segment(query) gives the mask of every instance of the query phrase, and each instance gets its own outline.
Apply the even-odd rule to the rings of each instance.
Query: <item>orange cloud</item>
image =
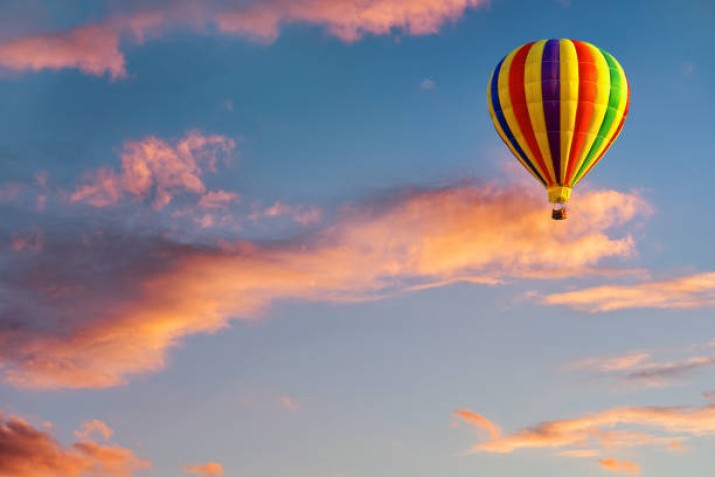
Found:
[[[102,421],[96,419],[85,422],[79,430],[74,431],[75,436],[82,440],[89,440],[93,434],[97,433],[103,437],[105,441],[111,439],[113,431],[107,424]]]
[[[613,372],[633,369],[651,357],[653,353],[645,351],[639,351],[637,352],[632,352],[619,356],[604,358],[591,358],[578,361],[570,364],[567,368],[574,369],[583,369],[592,370],[600,372]]]
[[[198,465],[190,465],[184,466],[184,471],[188,474],[194,474],[203,477],[219,477],[224,475],[224,471],[222,465],[216,462],[209,462],[209,463]]]
[[[598,451],[610,451],[633,447],[655,446],[674,452],[684,451],[683,442],[692,437],[715,435],[715,405],[711,404],[701,407],[625,407],[615,408],[571,419],[548,421],[507,434],[501,432],[499,426],[487,418],[469,410],[456,410],[455,415],[465,422],[480,430],[486,431],[487,437],[472,447],[471,452],[508,453],[523,449],[541,449],[553,452],[560,456],[577,457],[589,457],[597,455]],[[599,462],[609,470],[634,473],[637,466],[610,458],[604,458]]]
[[[125,143],[121,155],[121,171],[105,168],[88,174],[84,184],[78,187],[71,195],[70,200],[74,202],[85,202],[98,208],[116,204],[126,193],[139,200],[151,200],[154,209],[162,209],[170,203],[175,195],[180,193],[205,194],[198,203],[203,207],[215,207],[220,203],[224,204],[235,199],[237,195],[221,191],[206,193],[206,187],[201,178],[204,168],[215,172],[218,159],[221,155],[229,156],[235,147],[235,142],[231,139],[218,135],[205,135],[194,130],[173,144],[153,137]]]
[[[169,30],[182,27],[197,31],[210,32],[212,26],[220,33],[239,36],[260,41],[274,41],[277,37],[283,24],[302,23],[325,27],[330,34],[350,43],[367,34],[384,35],[396,30],[412,35],[436,34],[446,22],[456,21],[468,9],[486,4],[487,0],[371,0],[359,2],[350,0],[262,0],[228,7],[220,2],[166,2],[163,7],[152,10],[145,9],[112,16],[99,23],[79,26],[67,31],[30,35],[0,42],[0,68],[19,71],[53,70],[75,68],[87,74],[100,76],[106,74],[113,79],[126,77],[125,57],[121,49],[123,41],[130,40],[139,44],[152,36],[157,36]]]
[[[628,257],[635,246],[630,236],[611,238],[607,231],[635,219],[646,205],[638,196],[607,191],[592,191],[579,197],[580,213],[566,223],[554,223],[541,205],[541,191],[518,186],[465,184],[443,188],[404,191],[378,201],[344,207],[337,221],[301,240],[268,243],[222,242],[215,246],[172,243],[166,238],[152,238],[129,231],[77,232],[81,237],[47,235],[42,253],[4,264],[0,285],[9,290],[4,320],[13,325],[0,327],[0,358],[4,380],[17,386],[38,389],[69,387],[108,387],[123,384],[129,376],[163,368],[167,352],[189,334],[214,332],[228,325],[230,319],[255,317],[276,300],[362,301],[384,297],[410,290],[458,282],[500,283],[513,278],[527,277],[548,279],[598,272],[598,262],[605,257]],[[154,173],[137,175],[150,178],[142,184],[162,183]],[[118,177],[133,177],[134,172],[121,173]],[[177,146],[165,153],[173,157]],[[143,158],[151,154],[131,154]],[[149,159],[135,162],[143,166]]]
[[[607,457],[599,460],[600,466],[605,470],[615,473],[624,473],[630,475],[640,475],[640,466],[637,464],[629,461],[621,460],[616,459],[611,457]]]
[[[22,418],[6,416],[0,413],[0,475],[19,477],[36,477],[42,475],[59,475],[67,477],[94,476],[102,476],[131,477],[134,472],[152,467],[150,462],[139,458],[130,450],[116,445],[101,445],[89,440],[80,440],[74,443],[68,448],[64,448],[46,432],[37,429]]]
[[[551,305],[565,305],[580,310],[591,312],[605,312],[625,309],[640,308],[682,309],[708,307],[715,306],[715,273],[702,273],[693,275],[679,277],[671,279],[630,285],[611,285],[601,286],[563,293],[548,295],[542,298],[543,303]]]

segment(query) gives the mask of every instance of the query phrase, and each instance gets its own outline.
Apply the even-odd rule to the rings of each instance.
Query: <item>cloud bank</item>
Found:
[[[147,226],[107,212],[112,205],[103,206],[101,213],[73,221],[65,219],[43,230],[42,249],[27,254],[8,250],[0,265],[0,368],[3,380],[16,386],[35,389],[114,387],[125,383],[130,376],[162,369],[169,350],[191,334],[217,332],[233,319],[252,319],[276,301],[288,299],[341,302],[369,300],[460,281],[493,284],[523,277],[549,279],[600,272],[599,261],[611,257],[628,257],[635,249],[631,236],[611,237],[609,232],[637,218],[648,206],[639,196],[611,191],[593,191],[580,196],[581,213],[565,225],[549,221],[538,191],[516,185],[463,183],[444,187],[399,190],[367,202],[343,206],[334,221],[301,237],[269,242],[237,240],[190,241],[173,239],[154,224]],[[143,159],[123,162],[122,172],[107,173],[119,191],[133,190],[129,165],[152,163],[141,146],[126,157]],[[162,189],[162,173],[139,176],[150,177],[155,191]],[[176,183],[183,187],[198,175],[189,173]],[[164,187],[165,193],[154,193],[154,197],[172,197],[172,189]],[[170,146],[167,157],[175,153],[178,146]],[[137,188],[141,197],[149,188]]]

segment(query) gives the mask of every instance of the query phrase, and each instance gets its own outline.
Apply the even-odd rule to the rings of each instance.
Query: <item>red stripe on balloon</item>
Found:
[[[525,85],[525,64],[527,56],[534,43],[534,41],[523,46],[518,50],[513,59],[510,67],[509,76],[509,92],[515,118],[524,137],[524,140],[533,154],[535,161],[543,172],[544,177],[549,186],[554,185],[555,179],[551,177],[541,152],[531,124],[526,98]]]
[[[583,153],[588,133],[594,112],[594,104],[597,93],[597,71],[595,60],[589,47],[580,41],[572,40],[576,50],[578,61],[579,83],[579,91],[576,116],[573,139],[569,155],[566,179],[565,183],[567,184],[571,182],[576,171],[577,162],[580,155]]]

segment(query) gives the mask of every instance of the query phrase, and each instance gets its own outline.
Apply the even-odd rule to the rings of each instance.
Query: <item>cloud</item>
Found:
[[[656,351],[635,351],[619,356],[603,358],[590,358],[577,361],[566,366],[570,370],[585,370],[617,378],[632,385],[659,387],[676,384],[684,377],[702,368],[715,365],[715,355],[688,356],[677,359],[665,360],[661,358],[656,360]],[[690,352],[704,347],[713,347],[712,342],[705,345],[689,346],[685,351]]]
[[[79,430],[74,431],[74,435],[81,440],[90,440],[90,437],[94,434],[98,434],[102,436],[105,441],[110,440],[114,432],[107,424],[100,420],[94,420],[86,421]]]
[[[222,209],[230,204],[239,200],[239,194],[234,192],[229,192],[222,190],[210,191],[205,193],[198,202],[198,207],[204,209]]]
[[[107,75],[112,79],[126,77],[125,58],[120,46],[123,39],[131,40],[136,43],[141,43],[150,36],[158,34],[170,24],[184,22],[190,18],[184,8],[174,7],[160,11],[138,11],[125,15],[116,15],[101,22],[77,26],[69,30],[57,32],[33,34],[0,42],[0,68],[16,71],[29,71],[71,69],[77,69],[86,74],[97,76]]]
[[[262,2],[255,2],[248,6],[218,13],[215,18],[218,29],[222,32],[255,38],[264,41],[273,41],[279,34],[281,24],[302,23],[322,26],[332,35],[346,42],[354,42],[367,34],[380,35],[389,34],[395,29],[410,35],[436,34],[446,22],[455,21],[462,16],[467,8],[472,8],[486,4],[485,0],[415,0],[408,2],[400,0],[369,0],[361,2],[350,0],[270,0]]]
[[[123,43],[141,44],[149,38],[159,36],[172,29],[183,28],[205,33],[216,32],[264,42],[275,41],[283,25],[298,23],[318,26],[326,29],[328,33],[346,42],[355,42],[366,34],[379,35],[389,34],[395,30],[411,35],[436,34],[445,23],[456,21],[469,8],[475,8],[488,2],[484,0],[368,0],[358,2],[351,0],[257,0],[233,6],[222,2],[167,2],[153,10],[145,9],[117,14],[97,23],[82,25],[66,31],[34,34],[0,42],[0,68],[16,71],[56,70],[70,68],[77,69],[89,75],[101,76],[106,74],[113,79],[126,77],[126,60],[122,49]]]
[[[206,187],[201,177],[205,170],[215,171],[217,161],[222,157],[228,157],[235,148],[235,141],[220,135],[204,135],[197,131],[191,131],[184,138],[172,143],[154,137],[150,137],[137,141],[129,141],[124,144],[121,154],[121,171],[110,168],[104,168],[88,173],[83,184],[73,191],[70,198],[71,202],[85,202],[96,207],[105,207],[116,204],[127,194],[137,200],[150,200],[154,209],[161,209],[167,206],[177,194],[186,193],[201,195],[200,206],[206,208],[215,208],[236,199],[236,194],[223,191],[207,192]]]
[[[605,470],[615,473],[624,473],[630,475],[640,475],[640,466],[637,464],[629,461],[621,460],[616,459],[611,457],[607,457],[599,460],[599,465]]]
[[[715,365],[715,356],[700,356],[679,361],[660,363],[653,363],[642,366],[626,374],[623,378],[629,381],[640,381],[652,386],[660,386],[669,384],[674,380],[690,373],[700,368]]]
[[[90,440],[82,438],[65,448],[46,432],[39,430],[20,417],[7,416],[0,413],[0,475],[19,477],[35,477],[39,475],[61,475],[66,477],[101,476],[131,477],[135,471],[151,468],[151,463],[138,457],[130,450],[120,446],[98,444]]]
[[[302,225],[306,226],[320,222],[322,218],[322,210],[316,206],[292,205],[277,201],[271,206],[264,208],[258,206],[254,207],[253,212],[249,215],[249,219],[255,221],[264,218],[269,218],[288,217],[293,221]]]
[[[87,74],[100,76],[106,73],[113,79],[125,76],[125,59],[119,48],[119,36],[117,32],[103,25],[85,25],[66,32],[35,35],[8,41],[0,42],[0,67],[17,71],[36,71],[44,69],[58,70],[68,68],[75,68]]]
[[[259,315],[275,301],[289,299],[344,302],[378,299],[413,290],[458,282],[501,283],[519,277],[550,279],[600,272],[598,262],[607,257],[628,257],[635,249],[631,236],[611,237],[609,231],[637,218],[646,204],[638,196],[610,191],[591,191],[579,196],[580,213],[563,225],[551,221],[541,205],[541,192],[518,185],[463,183],[440,188],[401,190],[366,202],[342,207],[336,220],[301,238],[269,242],[213,239],[195,243],[187,239],[177,242],[157,228],[130,228],[135,221],[114,220],[110,214],[73,221],[64,220],[62,226],[45,230],[42,250],[31,255],[0,260],[0,366],[4,380],[16,386],[37,389],[104,387],[122,385],[131,376],[163,368],[168,351],[190,334],[215,332],[227,326],[232,319],[249,319]],[[163,154],[147,153],[143,142],[127,150],[125,164],[121,173],[113,172],[116,183],[144,198],[148,190],[164,188],[170,198],[174,192],[150,166],[147,173],[137,173],[130,165],[151,163],[149,157],[171,157],[171,163],[193,153],[194,147],[167,146],[157,139],[149,144]],[[198,179],[198,173],[183,163],[191,178]],[[184,179],[172,183],[184,188]],[[185,156],[173,158],[182,149]],[[126,180],[136,174],[141,180]]]
[[[296,411],[299,407],[297,402],[292,398],[289,396],[281,396],[280,395],[279,400],[282,406],[286,409],[290,411]]]
[[[642,351],[635,351],[619,356],[603,358],[591,358],[577,361],[568,365],[569,369],[584,369],[602,372],[608,372],[621,371],[631,369],[637,366],[652,356],[652,352]]]
[[[11,247],[14,252],[37,252],[42,249],[43,239],[43,234],[41,230],[27,230],[29,231],[17,232],[13,232],[11,240]]]
[[[506,434],[502,433],[499,426],[487,418],[470,410],[456,410],[455,415],[480,431],[484,431],[482,440],[471,448],[471,452],[504,454],[524,449],[540,449],[564,456],[591,457],[595,450],[611,452],[634,447],[649,446],[662,448],[672,452],[683,451],[683,443],[690,438],[715,435],[715,405],[710,404],[702,407],[617,407],[571,419],[547,421]],[[609,457],[600,460],[601,465],[613,471],[634,472],[636,467]]]
[[[681,66],[680,70],[683,75],[687,76],[691,75],[696,72],[696,68],[697,69],[695,64],[691,62],[685,62],[681,64]]]
[[[565,305],[580,310],[590,312],[606,312],[626,309],[639,308],[684,309],[710,307],[715,306],[715,273],[701,273],[697,274],[658,281],[645,282],[638,284],[608,285],[549,295],[542,298],[543,303],[551,305]]]
[[[205,464],[197,465],[190,465],[184,466],[184,471],[188,474],[192,474],[197,475],[201,477],[219,477],[224,475],[224,471],[222,465],[216,462],[210,462]]]
[[[422,81],[420,85],[420,89],[425,90],[430,90],[436,88],[436,83],[434,80],[427,78]]]

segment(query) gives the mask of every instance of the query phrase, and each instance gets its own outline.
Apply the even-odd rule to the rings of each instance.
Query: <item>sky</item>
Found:
[[[708,0],[538,0],[403,0],[81,1],[3,0],[0,6],[0,477],[87,476],[318,477],[427,476],[712,476],[715,439],[715,256],[712,252],[715,154],[709,144],[715,100],[715,4]],[[495,131],[487,110],[486,87],[495,64],[518,45],[545,38],[572,38],[597,44],[618,59],[630,81],[631,106],[623,131],[603,160],[573,192],[568,221],[552,222],[544,189],[514,159]]]

